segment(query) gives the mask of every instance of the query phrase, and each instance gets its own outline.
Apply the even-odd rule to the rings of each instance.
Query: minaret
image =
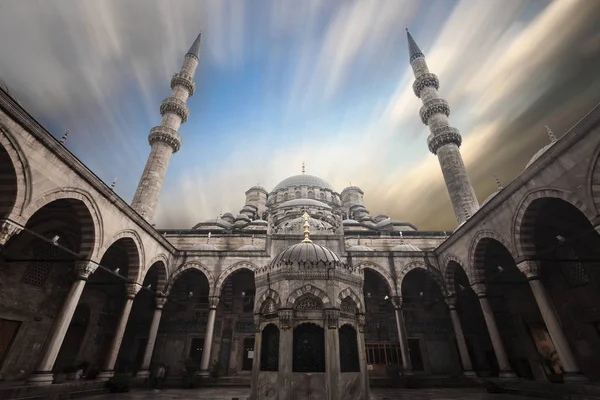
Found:
[[[460,133],[457,129],[449,126],[448,118],[450,111],[447,101],[438,96],[439,81],[436,75],[429,72],[424,56],[407,29],[409,49],[409,59],[415,78],[413,89],[416,96],[421,98],[423,105],[420,110],[420,116],[424,124],[428,125],[431,133],[427,139],[429,150],[438,158],[457,221],[461,224],[479,209],[479,204],[469,179],[459,150],[462,140]]]
[[[171,155],[179,150],[182,143],[182,139],[178,132],[180,125],[186,121],[189,115],[189,110],[185,101],[194,94],[195,87],[194,74],[199,62],[199,53],[202,33],[201,31],[185,56],[180,72],[175,74],[171,80],[172,95],[163,100],[160,107],[162,118],[160,125],[152,128],[148,138],[151,149],[150,154],[132,202],[132,207],[147,220],[151,221],[154,217],[161,190]]]

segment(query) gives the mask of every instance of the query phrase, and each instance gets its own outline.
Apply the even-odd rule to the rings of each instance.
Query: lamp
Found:
[[[59,235],[55,235],[52,239],[52,244],[56,246],[58,246],[58,240],[60,239]]]

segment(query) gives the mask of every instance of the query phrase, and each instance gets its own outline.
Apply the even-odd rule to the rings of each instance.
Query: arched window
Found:
[[[357,310],[357,308],[355,302],[349,297],[345,297],[342,301],[340,305],[340,311],[350,314],[356,314]]]
[[[316,324],[310,323],[304,323],[294,328],[293,335],[293,372],[325,372],[325,346],[324,329]]]
[[[287,201],[289,197],[288,194],[289,193],[285,193],[283,196],[283,201]]]
[[[294,305],[294,309],[300,311],[319,310],[323,308],[323,303],[319,298],[315,296],[310,294],[306,294],[297,300]]]
[[[320,192],[319,196],[321,200],[325,200],[325,194],[324,192]]]
[[[313,191],[309,191],[308,194],[308,198],[311,199],[315,199],[315,195]]]
[[[260,371],[278,371],[279,355],[279,329],[273,324],[269,324],[262,330],[262,338],[260,360]]]
[[[301,197],[301,193],[300,191],[296,191],[295,193],[295,197],[296,199],[300,199]]]
[[[342,372],[360,372],[360,368],[358,350],[357,334],[354,328],[349,325],[343,325],[339,330],[340,367]]]

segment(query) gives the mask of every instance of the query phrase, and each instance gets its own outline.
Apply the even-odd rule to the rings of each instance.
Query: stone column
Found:
[[[53,380],[53,375],[52,370],[75,311],[78,304],[86,282],[90,275],[95,271],[98,266],[95,262],[89,261],[80,261],[75,264],[76,276],[76,280],[71,286],[61,309],[55,320],[51,331],[36,369],[28,378],[27,383],[31,385],[44,385],[51,384]]]
[[[466,343],[458,312],[456,308],[456,297],[449,297],[445,299],[449,308],[456,339],[463,369],[463,375],[469,377],[475,377],[477,376],[473,369],[470,357]]]
[[[479,299],[485,321],[492,344],[499,366],[499,378],[513,379],[517,377],[512,370],[507,357],[505,350],[496,322],[494,314],[486,294],[486,288],[484,283],[480,283],[472,285],[472,286]]]
[[[404,375],[412,375],[413,373],[408,344],[407,334],[405,326],[404,321],[402,310],[402,297],[394,296],[392,303],[394,307],[398,336],[401,352],[403,372]]]
[[[209,311],[205,337],[204,342],[199,375],[206,378],[210,375],[210,370],[209,372],[214,330],[216,315],[216,311],[218,304],[219,300],[219,296],[209,296]]]
[[[137,372],[136,376],[142,378],[148,378],[150,374],[150,370],[149,370],[154,349],[158,330],[159,327],[163,309],[164,306],[167,301],[167,298],[159,295],[155,298],[156,304],[155,310],[151,324],[147,343],[142,364],[140,371]]]
[[[114,369],[117,359],[123,338],[131,310],[134,299],[141,287],[135,283],[126,284],[127,295],[125,304],[114,335],[108,358],[106,359],[103,371],[97,377],[98,380],[109,380],[114,374]]]
[[[290,399],[292,394],[292,378],[293,356],[293,309],[280,309],[278,313],[280,329],[279,358],[279,371],[277,381],[278,395],[277,399]]]
[[[4,221],[0,221],[0,254],[3,252],[4,248],[8,242],[12,237],[17,235],[21,232],[23,228],[7,220],[2,220]]]
[[[367,359],[365,341],[364,337],[365,317],[364,313],[357,313],[358,336],[359,356],[359,361],[361,369],[361,373],[360,377],[361,381],[361,387],[364,388],[364,399],[370,399],[370,394],[369,381],[367,367]]]
[[[339,345],[339,333],[338,329],[339,321],[339,309],[326,309],[324,322],[325,328],[325,354],[326,366],[325,370],[327,379],[326,380],[326,391],[328,394],[327,399],[340,399],[340,376],[341,370],[339,354],[340,350]]]
[[[541,266],[539,262],[535,261],[524,261],[518,264],[519,270],[527,277],[537,304],[551,338],[564,371],[563,378],[566,381],[579,382],[585,382],[590,380],[582,374],[577,362],[571,349],[553,304],[543,284],[540,280]]]
[[[253,365],[252,369],[251,392],[251,399],[258,399],[259,387],[258,389],[259,381],[258,381],[260,370],[260,364],[262,341],[262,334],[261,323],[262,315],[259,313],[255,313],[254,316],[255,338],[254,351]]]

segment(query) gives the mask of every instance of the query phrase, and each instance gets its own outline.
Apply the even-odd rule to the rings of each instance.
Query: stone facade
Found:
[[[368,376],[387,375],[392,365],[402,374],[459,374],[557,381],[599,380],[600,314],[598,310],[600,269],[600,106],[594,109],[559,139],[544,148],[519,176],[472,211],[455,232],[421,231],[409,223],[371,214],[364,205],[364,192],[355,186],[338,192],[321,178],[304,174],[286,179],[270,192],[260,186],[248,189],[240,212],[196,224],[192,229],[158,230],[110,189],[5,92],[0,90],[0,174],[2,193],[0,203],[0,333],[0,378],[47,385],[78,363],[86,362],[86,375],[107,379],[117,370],[146,376],[155,363],[168,363],[171,375],[197,370],[201,374],[253,376],[259,398],[271,398],[283,388],[291,395],[301,388],[314,392],[335,380],[327,398],[340,398],[334,393],[352,393],[358,399],[366,394]],[[279,329],[280,351],[294,341],[293,331],[300,321],[311,322],[325,331],[328,352],[340,346],[334,334],[349,324],[358,335],[359,371],[295,375],[289,362],[279,362],[277,371],[260,369],[259,356],[269,324]],[[284,273],[277,257],[303,240],[304,213],[309,213],[310,238],[315,245],[329,249],[351,273],[337,276],[336,269],[299,270],[307,265],[301,258]],[[419,94],[437,89],[436,79],[418,80]],[[435,113],[425,113],[430,127],[446,117],[443,107]],[[306,293],[315,297],[300,310],[293,307]],[[191,94],[192,90],[175,77],[173,86]],[[438,158],[446,146],[458,149],[456,143],[436,148]],[[330,362],[340,355],[337,350],[326,355]],[[424,68],[418,56],[412,64]]]

